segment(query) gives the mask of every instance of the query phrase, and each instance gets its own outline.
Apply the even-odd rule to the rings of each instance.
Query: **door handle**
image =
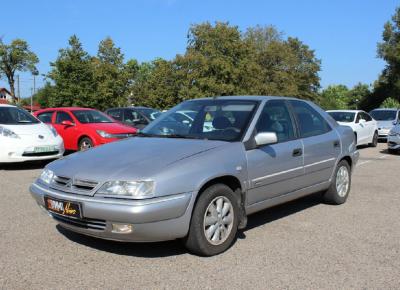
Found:
[[[293,157],[297,157],[302,155],[302,150],[301,148],[297,148],[293,150],[292,155]]]
[[[335,148],[340,147],[340,142],[337,140],[336,139],[333,143],[333,145]]]

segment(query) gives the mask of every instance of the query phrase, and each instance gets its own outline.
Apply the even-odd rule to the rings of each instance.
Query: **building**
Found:
[[[5,88],[0,88],[0,102],[3,103],[12,103],[17,101],[17,98],[12,96],[10,92]]]

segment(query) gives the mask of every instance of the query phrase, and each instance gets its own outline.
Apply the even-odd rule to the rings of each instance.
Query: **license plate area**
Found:
[[[33,152],[36,153],[43,153],[52,152],[57,150],[56,147],[57,146],[37,146],[36,148],[35,146]]]
[[[63,216],[75,218],[82,218],[81,213],[81,207],[79,203],[68,201],[56,199],[51,197],[45,196],[44,199],[45,204],[45,208],[50,212],[52,212]]]

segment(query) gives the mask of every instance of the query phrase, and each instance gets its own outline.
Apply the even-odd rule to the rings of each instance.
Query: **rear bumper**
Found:
[[[148,242],[170,240],[184,237],[188,231],[194,200],[193,193],[185,193],[146,200],[121,200],[98,198],[62,193],[46,188],[34,183],[30,188],[31,194],[39,206],[43,209],[62,226],[72,231],[95,237],[112,240],[131,242]],[[44,196],[49,196],[57,199],[80,203],[82,213],[82,219],[76,219],[55,214],[49,212],[45,209]],[[113,224],[127,224],[132,226],[133,230],[129,233],[118,233],[113,230]]]

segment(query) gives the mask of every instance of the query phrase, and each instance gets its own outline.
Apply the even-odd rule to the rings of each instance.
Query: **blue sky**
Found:
[[[158,57],[172,59],[176,54],[185,52],[187,31],[190,25],[203,22],[227,21],[233,25],[237,25],[243,32],[246,28],[258,25],[274,25],[288,36],[297,37],[316,51],[316,56],[322,60],[321,85],[325,87],[330,84],[344,84],[350,87],[359,82],[372,83],[384,67],[384,62],[376,57],[376,45],[381,39],[384,23],[389,20],[400,2],[391,0],[259,0],[255,1],[217,0],[186,1],[180,0],[144,0],[130,1],[116,0],[112,1],[94,0],[34,1],[21,0],[17,1],[3,1],[1,5],[2,11],[9,11],[0,26],[0,34],[6,43],[15,38],[22,38],[28,41],[32,50],[41,58],[38,67],[40,73],[46,73],[50,67],[49,62],[55,60],[60,48],[66,47],[68,38],[73,34],[77,34],[87,51],[92,54],[96,53],[99,41],[108,36],[112,37],[127,58],[135,58],[141,61],[148,61]],[[31,76],[27,74],[21,74],[21,96],[28,97],[32,86]],[[39,78],[38,87],[44,82]],[[6,85],[3,79],[0,86]]]

